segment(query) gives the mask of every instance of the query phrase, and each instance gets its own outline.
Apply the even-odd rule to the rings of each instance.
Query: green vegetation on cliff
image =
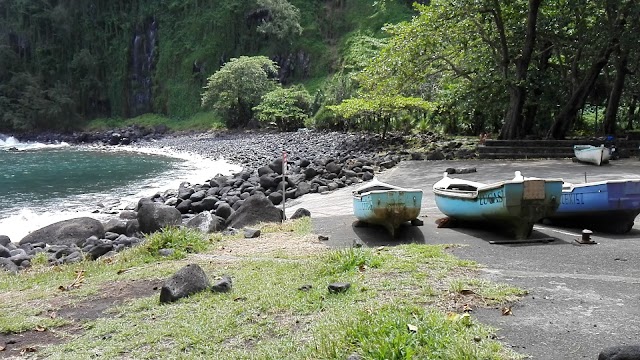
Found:
[[[353,34],[363,33],[381,37],[383,24],[409,19],[414,12],[408,1],[372,2],[364,0],[293,1],[279,0],[219,0],[215,1],[181,0],[90,1],[62,0],[29,1],[7,0],[0,4],[0,131],[30,131],[42,129],[64,130],[82,126],[87,120],[102,117],[128,118],[147,113],[158,113],[174,119],[185,119],[201,112],[200,97],[205,80],[233,57],[262,55],[274,60],[280,68],[279,79],[283,84],[303,83],[312,94],[321,87],[325,79],[343,66],[344,45]]]

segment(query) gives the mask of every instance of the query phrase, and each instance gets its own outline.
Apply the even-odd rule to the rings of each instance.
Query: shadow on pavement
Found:
[[[505,232],[490,226],[474,223],[464,223],[466,224],[453,227],[440,228],[443,230],[450,230],[465,235],[471,239],[477,239],[495,245],[514,247],[548,245],[566,245],[570,243],[548,233],[534,229],[531,234],[527,239],[517,240],[512,236]]]
[[[385,228],[377,225],[363,225],[355,226],[356,222],[355,220],[351,226],[355,234],[358,238],[362,245],[369,247],[384,246],[394,246],[404,244],[424,244],[425,242],[424,234],[419,227],[413,226],[408,223],[402,224],[396,232],[395,238],[391,236]]]

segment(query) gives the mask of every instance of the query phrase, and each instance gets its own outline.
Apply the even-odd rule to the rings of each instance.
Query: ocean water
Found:
[[[58,221],[81,216],[88,216],[101,220],[113,217],[121,210],[137,202],[139,198],[170,189],[177,189],[181,182],[202,183],[217,174],[229,175],[240,170],[239,166],[220,160],[205,159],[191,154],[173,152],[169,149],[121,147],[85,147],[71,146],[65,143],[50,145],[35,143],[20,143],[14,138],[0,135],[0,235],[8,235],[13,242],[17,242],[31,231]]]

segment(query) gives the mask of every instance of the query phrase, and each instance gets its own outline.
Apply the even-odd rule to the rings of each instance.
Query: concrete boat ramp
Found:
[[[575,163],[568,159],[534,160],[416,161],[406,161],[377,175],[381,181],[408,188],[418,188],[424,191],[421,215],[424,225],[419,227],[406,226],[400,229],[396,239],[391,239],[387,233],[376,227],[353,227],[351,191],[357,186],[346,187],[327,194],[310,194],[286,204],[288,217],[300,206],[310,210],[315,233],[329,237],[327,244],[334,247],[395,245],[405,243],[444,244],[461,244],[466,245],[452,251],[457,257],[478,261],[483,267],[483,274],[493,281],[506,283],[528,290],[529,294],[512,307],[512,316],[503,316],[500,308],[476,309],[472,314],[482,322],[498,328],[498,337],[516,351],[536,359],[596,359],[602,349],[609,346],[640,344],[640,218],[628,234],[614,235],[595,232],[591,237],[597,244],[583,245],[576,242],[581,236],[581,229],[536,225],[530,239],[549,239],[553,241],[515,242],[492,229],[466,228],[438,228],[435,221],[445,216],[436,208],[432,187],[447,168],[476,168],[477,172],[452,176],[483,182],[494,182],[512,178],[515,171],[521,171],[524,176],[557,178],[576,183],[628,178],[640,178],[640,160],[634,158],[612,161],[608,165],[598,166]]]

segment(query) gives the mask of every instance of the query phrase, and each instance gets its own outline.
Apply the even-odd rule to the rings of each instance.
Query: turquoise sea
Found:
[[[218,173],[227,174],[238,171],[239,167],[225,162],[203,159],[193,155],[172,153],[169,149],[122,147],[80,147],[63,144],[47,145],[36,143],[21,143],[10,137],[0,135],[0,235],[8,235],[15,243],[29,232],[57,221],[80,216],[89,216],[102,220],[115,216],[121,210],[136,203],[140,197],[152,195],[157,192],[177,188],[181,182],[201,183]]]

